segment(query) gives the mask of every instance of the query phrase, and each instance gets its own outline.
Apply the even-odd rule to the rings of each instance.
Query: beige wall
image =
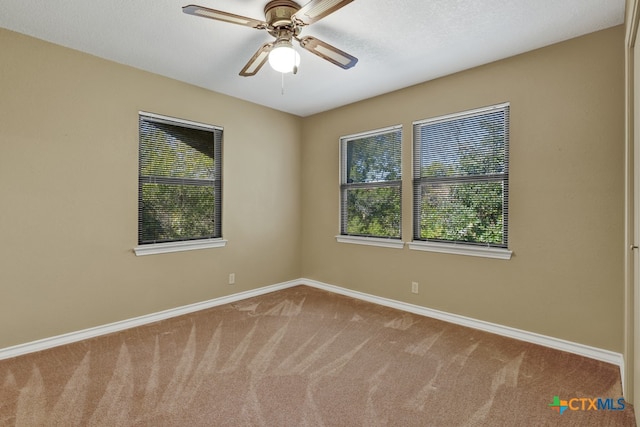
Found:
[[[120,320],[300,277],[300,118],[261,107],[0,29],[0,200],[0,348]],[[224,184],[223,235],[230,242],[223,248],[138,257],[131,250],[137,243],[137,117],[140,110],[224,126]],[[227,285],[230,272],[236,272],[236,286]],[[263,130],[278,127],[277,137]]]
[[[303,276],[356,290],[618,352],[623,351],[624,224],[624,27],[620,26],[304,119],[302,156]],[[397,124],[403,124],[403,239],[410,242],[412,233],[411,204],[411,121],[502,102],[511,102],[509,247],[515,252],[510,261],[337,243],[339,202],[339,136]],[[410,294],[410,281],[420,282],[420,295]]]
[[[623,27],[617,27],[318,115],[301,119],[0,29],[0,48],[5,60],[0,62],[0,325],[0,348],[305,276],[344,287],[615,351],[623,349],[623,224],[624,176]],[[511,102],[511,143],[510,246],[515,256],[507,261],[335,243],[338,226],[338,137],[394,124],[404,125],[404,240],[411,240],[411,121],[506,101]],[[132,254],[137,235],[137,112],[141,110],[224,126],[224,236],[230,243],[224,248],[141,257]],[[410,281],[420,282],[420,295],[410,294]],[[230,272],[236,272],[236,286],[226,285]],[[277,139],[262,130],[279,128]]]

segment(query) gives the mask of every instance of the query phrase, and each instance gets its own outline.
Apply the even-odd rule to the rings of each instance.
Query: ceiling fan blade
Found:
[[[354,0],[311,0],[295,13],[294,17],[308,25],[318,21],[328,15],[352,2]]]
[[[245,77],[254,76],[261,68],[267,60],[270,51],[274,44],[274,42],[269,42],[261,46],[258,50],[243,68],[238,75]]]
[[[344,69],[352,68],[358,62],[357,58],[333,46],[314,37],[306,36],[299,40],[301,47],[330,62]]]
[[[192,15],[199,16],[216,20],[250,27],[258,29],[263,29],[268,26],[266,22],[222,11],[220,11],[196,5],[187,5],[182,8],[184,13]]]

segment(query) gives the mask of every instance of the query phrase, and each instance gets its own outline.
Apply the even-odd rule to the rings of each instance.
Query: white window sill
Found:
[[[368,237],[350,236],[342,235],[337,235],[336,240],[340,243],[346,243],[366,245],[382,247],[401,249],[404,247],[404,241],[397,239],[376,238]]]
[[[421,242],[415,241],[408,244],[409,248],[413,250],[417,250],[442,253],[462,255],[508,260],[511,259],[512,251],[507,249],[484,247],[460,244],[452,244],[429,242]]]
[[[140,256],[175,252],[202,249],[222,247],[226,246],[227,240],[219,239],[208,239],[204,240],[199,240],[176,242],[161,243],[141,245],[134,248],[135,256]]]

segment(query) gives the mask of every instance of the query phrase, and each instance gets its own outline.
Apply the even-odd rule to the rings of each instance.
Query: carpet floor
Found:
[[[52,349],[0,361],[0,426],[397,426],[635,426],[633,408],[622,400],[618,366],[377,305],[305,286],[296,287]]]

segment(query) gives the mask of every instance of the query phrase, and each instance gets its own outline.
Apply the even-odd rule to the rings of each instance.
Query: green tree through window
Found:
[[[139,244],[145,244],[221,237],[220,211],[221,203],[221,181],[220,160],[221,130],[213,127],[140,114],[139,124]]]
[[[393,127],[354,136],[341,137],[342,162],[341,187],[342,206],[341,211],[341,235],[393,238],[400,238],[401,234],[401,127]]]
[[[450,116],[422,121],[414,123],[414,240],[464,243],[507,248],[508,180],[508,130],[509,108],[508,104],[501,105]]]

